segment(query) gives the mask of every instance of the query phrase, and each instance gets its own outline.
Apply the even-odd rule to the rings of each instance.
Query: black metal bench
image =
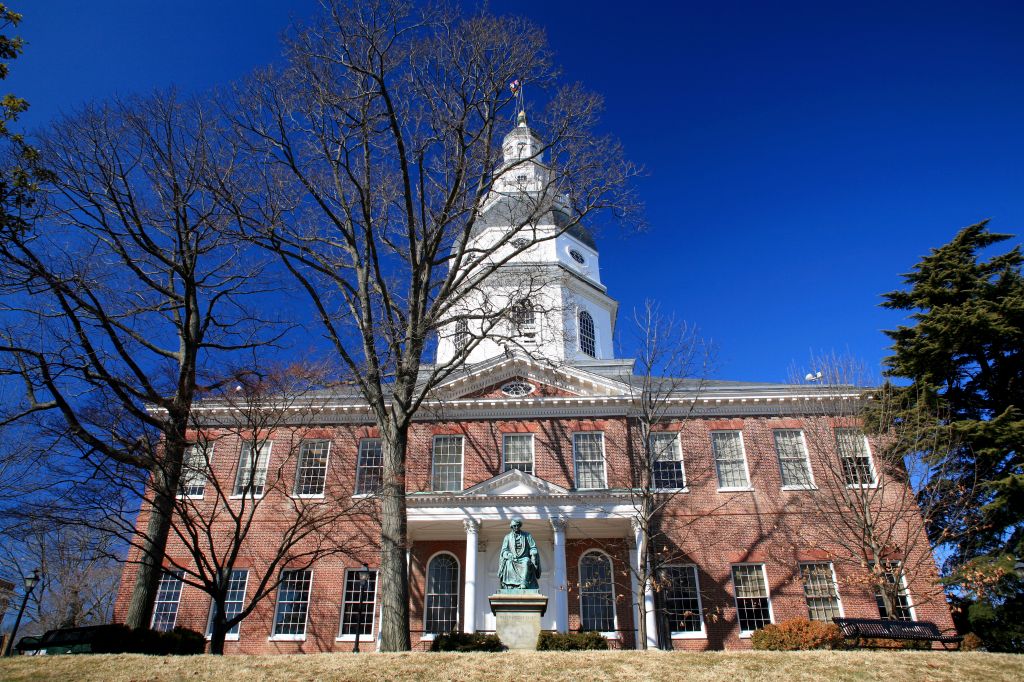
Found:
[[[924,621],[886,620],[879,619],[845,618],[836,617],[832,620],[839,626],[845,639],[872,639],[937,642],[942,644],[944,648],[948,649],[951,643],[957,649],[964,638],[958,635],[943,635],[934,622]]]

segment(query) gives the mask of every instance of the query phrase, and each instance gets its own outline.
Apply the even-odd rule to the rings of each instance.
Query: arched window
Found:
[[[579,350],[588,356],[596,358],[596,335],[594,321],[589,312],[581,310],[578,316],[579,338]]]
[[[532,302],[528,299],[524,299],[515,305],[511,312],[511,317],[513,328],[516,332],[525,336],[533,336],[535,332],[535,312]]]
[[[580,559],[581,629],[603,632],[615,631],[615,609],[612,564],[610,556],[598,551],[589,551]]]
[[[457,353],[464,351],[468,344],[469,340],[468,322],[465,320],[460,320],[456,322],[455,328],[454,341],[456,352]]]
[[[441,553],[434,556],[428,563],[424,623],[424,632],[437,634],[455,631],[458,625],[459,595],[459,565],[457,559],[450,554]]]

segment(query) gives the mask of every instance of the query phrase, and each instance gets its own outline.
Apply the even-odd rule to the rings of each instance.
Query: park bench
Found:
[[[840,628],[844,638],[861,640],[871,639],[939,642],[947,649],[949,644],[954,644],[954,648],[958,648],[964,637],[957,635],[946,635],[942,634],[935,623],[927,621],[911,621],[836,617],[832,619]]]

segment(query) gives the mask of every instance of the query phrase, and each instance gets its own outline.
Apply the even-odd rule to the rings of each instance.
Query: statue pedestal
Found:
[[[541,629],[541,618],[546,611],[548,599],[537,590],[504,590],[489,597],[491,609],[496,618],[496,635],[509,650],[536,650],[537,642]]]

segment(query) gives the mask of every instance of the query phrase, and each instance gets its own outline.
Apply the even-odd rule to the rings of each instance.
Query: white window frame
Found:
[[[303,630],[302,634],[276,634],[278,614],[281,602],[281,594],[282,582],[279,582],[276,589],[277,593],[275,601],[275,606],[271,623],[271,634],[267,641],[305,641],[309,630],[310,604],[311,606],[313,596],[312,591],[314,576],[314,571],[312,567],[302,569],[282,569],[282,572],[292,572],[309,571],[309,589],[306,598],[306,602],[305,619],[303,623]]]
[[[434,492],[459,492],[465,489],[465,437],[460,434],[437,434],[432,437],[431,444],[431,490]],[[460,471],[459,486],[458,490],[452,490],[448,489],[440,490],[435,487],[436,475],[436,447],[437,441],[442,438],[456,438],[459,440],[461,449],[460,458]]]
[[[590,548],[583,551],[578,559],[577,570],[577,574],[582,584],[582,564],[585,557],[590,554],[601,554],[609,561],[610,571],[611,600],[614,630],[610,631],[601,631],[600,634],[607,639],[616,640],[620,639],[618,615],[618,604],[616,598],[615,563],[614,559],[609,553],[597,548]],[[583,601],[584,591],[581,583],[579,599],[579,610],[580,626],[582,629],[583,605]]]
[[[716,472],[716,478],[719,484],[716,492],[734,492],[753,491],[749,468],[749,461],[746,453],[743,432],[741,429],[715,429],[708,433],[711,441],[712,457]],[[734,433],[739,435],[740,450],[742,455],[745,476],[747,483],[742,486],[725,486],[721,485],[721,477],[718,470],[718,458],[715,451],[714,438],[714,433]]]
[[[197,441],[186,447],[184,457],[183,466],[177,499],[200,500],[204,498],[206,483],[209,479],[212,466],[214,450],[214,441]],[[190,484],[185,481],[190,472],[197,479],[201,476],[203,490],[202,494],[186,494],[185,491]],[[198,470],[194,464],[190,464],[190,459],[194,457],[194,453],[197,448],[206,450],[206,454],[202,455],[202,471]]]
[[[671,631],[671,639],[706,639],[707,635],[706,624],[703,615],[703,606],[700,586],[699,567],[695,564],[681,564],[666,565],[666,568],[688,568],[692,569],[694,578],[698,607],[698,617],[700,624],[700,631]]]
[[[245,571],[245,580],[242,587],[241,611],[245,609],[245,600],[247,596],[248,580],[250,568],[234,568],[231,572],[240,571]],[[212,624],[215,605],[211,597],[211,601],[207,623],[206,636],[208,640],[212,638]],[[239,632],[232,633],[228,632],[225,636],[225,641],[238,641],[240,637],[240,630],[242,622],[235,624]]]
[[[272,458],[272,451],[274,443],[271,439],[261,441],[243,441],[238,457],[235,480],[232,487],[232,492],[231,499],[240,499],[244,498],[261,499],[265,495],[267,486],[267,479],[269,475]],[[245,457],[245,450],[247,443],[251,448],[258,443],[266,446],[267,450],[265,470],[260,487],[264,490],[258,494],[250,492],[238,492],[239,488],[240,479],[243,469],[243,460]],[[259,463],[259,453],[254,461],[250,457],[250,461],[255,468]],[[255,478],[253,481],[253,487],[255,487]]]
[[[574,485],[576,490],[608,490],[606,445],[604,431],[581,431],[572,433],[572,441],[574,472]],[[585,488],[579,486],[579,473],[577,453],[577,436],[582,435],[601,435],[601,457],[603,486]]]
[[[874,463],[874,459],[869,440],[865,434],[859,429],[854,427],[836,427],[834,431],[836,446],[836,454],[839,459],[840,467],[843,473],[843,481],[847,489],[873,489],[878,487],[878,473]],[[843,455],[839,443],[839,432],[852,432],[859,435],[862,439],[867,457],[869,469],[872,478],[872,482],[867,484],[863,483],[846,483],[846,468]]]
[[[424,581],[422,625],[423,629],[420,639],[424,641],[431,641],[439,634],[447,634],[443,633],[426,632],[428,607],[427,603],[429,583],[429,572],[430,566],[434,559],[440,555],[448,555],[454,560],[457,571],[456,580],[456,589],[455,593],[457,601],[456,608],[456,632],[461,625],[460,620],[463,614],[463,597],[461,590],[463,576],[461,563],[456,555],[450,551],[442,550],[432,554],[424,566]]]
[[[730,578],[734,599],[734,607],[736,611],[737,619],[737,627],[740,628],[739,633],[739,638],[744,639],[750,638],[755,630],[742,630],[740,622],[740,617],[739,600],[733,567],[744,566],[754,566],[760,568],[765,585],[769,616],[769,623],[774,625],[775,619],[773,605],[771,595],[771,587],[767,577],[766,567],[763,562],[740,562],[730,564]]]
[[[803,567],[806,565],[817,565],[826,564],[829,566],[832,583],[832,589],[834,590],[839,613],[839,617],[845,617],[845,613],[834,564],[831,560],[808,560],[798,562],[798,569],[800,573],[802,586],[804,592],[805,602],[808,612],[808,619],[811,620],[810,615],[810,607],[806,602],[807,597],[806,592],[806,587],[803,581]]]
[[[362,471],[365,468],[362,459],[364,442],[376,441],[381,449],[381,485],[383,484],[383,444],[381,438],[368,437],[359,439],[357,446],[355,478],[354,483],[354,492],[353,497],[364,498],[371,497],[379,492],[380,485],[371,492],[361,491],[359,487],[361,483]],[[433,459],[433,452],[431,456]]]
[[[154,602],[153,610],[150,621],[150,628],[156,630],[156,620],[159,613],[157,608],[162,604],[174,604],[173,615],[170,625],[167,629],[161,629],[160,632],[171,632],[177,625],[177,617],[180,607],[181,596],[185,585],[183,579],[184,575],[184,571],[180,569],[171,569],[161,568],[161,575],[158,583],[158,587]],[[177,588],[173,602],[169,599],[161,599],[162,591],[165,579],[170,575],[177,583]]]
[[[377,599],[379,592],[380,576],[379,569],[371,567],[370,572],[375,574],[374,587],[371,602],[371,632],[368,634],[359,634],[360,641],[371,642],[377,637]],[[338,631],[335,641],[355,642],[356,634],[340,634],[343,628],[345,623],[344,619],[346,602],[345,597],[345,588],[350,573],[358,573],[363,569],[359,567],[357,568],[346,568],[344,576],[344,580],[342,588],[342,600]]]
[[[502,433],[502,473],[509,471],[508,467],[508,463],[506,459],[507,443],[509,438],[520,438],[529,437],[530,461],[531,475],[536,475],[535,435],[532,433]],[[520,461],[515,464],[522,464]]]
[[[330,463],[332,448],[332,441],[329,439],[318,438],[314,439],[305,439],[300,442],[299,447],[299,455],[297,459],[295,479],[292,496],[297,499],[324,499]],[[304,446],[316,443],[327,443],[327,450],[324,464],[323,481],[323,487],[320,493],[301,494],[297,492],[299,487],[301,473],[303,464]],[[269,468],[269,457],[268,459],[268,470]]]
[[[648,445],[653,454],[655,448],[651,439],[663,437],[667,435],[674,436],[682,478],[683,486],[679,487],[663,488],[655,485],[653,468],[654,462],[652,462],[651,480],[653,491],[670,493],[681,492],[688,492],[688,483],[685,462],[685,455],[682,448],[681,433],[673,431],[656,431],[648,433]]]
[[[785,491],[816,490],[817,487],[805,435],[803,430],[798,428],[777,428],[772,430],[773,442],[779,467],[780,477],[781,489]],[[799,440],[803,455],[808,477],[808,482],[804,484],[785,484],[784,480],[782,458],[782,454],[779,449],[776,437],[776,432],[785,432],[787,431],[799,433]]]

